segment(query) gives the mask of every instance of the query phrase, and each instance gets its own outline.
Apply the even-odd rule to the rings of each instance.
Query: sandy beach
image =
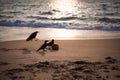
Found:
[[[120,80],[120,0],[0,0],[0,80]],[[48,44],[51,40],[51,44]],[[52,47],[54,42],[54,48]],[[39,50],[41,48],[44,50]]]
[[[117,73],[120,73],[120,39],[98,39],[94,40],[55,40],[55,44],[58,44],[59,46],[59,50],[56,51],[48,48],[46,48],[46,51],[39,50],[41,51],[37,52],[36,51],[44,42],[44,40],[38,40],[26,42],[25,40],[8,41],[4,41],[0,42],[0,80],[118,80],[120,79],[120,75]]]

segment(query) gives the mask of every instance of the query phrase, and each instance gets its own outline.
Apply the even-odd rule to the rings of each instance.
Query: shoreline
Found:
[[[57,41],[86,41],[99,40],[97,41],[102,40],[120,40],[120,38],[99,38],[97,39],[54,39]],[[0,41],[0,43],[3,42],[7,42],[20,41],[25,41],[25,39],[19,39],[17,40],[12,40]],[[38,39],[38,38],[34,41],[42,41],[47,40],[51,40],[53,38],[49,39]]]
[[[39,31],[39,32],[36,38],[40,39],[41,40],[49,39],[62,40],[84,40],[89,39],[87,40],[92,39],[111,39],[116,38],[120,39],[120,32],[118,31],[111,31],[95,30],[81,30],[69,29],[65,29],[49,28],[36,28],[20,27],[0,27],[0,41],[6,41],[19,40],[23,40],[27,38],[31,33],[35,31]]]

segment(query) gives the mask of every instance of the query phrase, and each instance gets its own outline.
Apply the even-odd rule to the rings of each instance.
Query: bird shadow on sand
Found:
[[[38,52],[41,56],[45,56],[45,52],[47,51],[40,51]]]
[[[57,52],[59,50],[54,50],[50,48],[46,48],[46,50],[42,50],[37,53],[41,54],[41,56],[45,56],[47,52]]]

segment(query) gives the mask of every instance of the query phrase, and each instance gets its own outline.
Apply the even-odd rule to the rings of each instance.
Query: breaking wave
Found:
[[[96,25],[90,26],[86,24],[82,25],[84,24],[74,24],[60,23],[44,23],[32,21],[27,21],[29,22],[19,20],[13,21],[1,20],[0,22],[0,26],[16,27],[33,27],[48,28],[59,28],[70,29],[85,30],[97,30],[112,31],[120,31],[120,26],[116,26],[102,25]]]

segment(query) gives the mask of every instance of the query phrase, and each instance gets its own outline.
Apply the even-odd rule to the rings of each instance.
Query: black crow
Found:
[[[42,48],[44,51],[47,45],[47,40],[45,40],[44,44],[41,45],[41,46],[37,51],[41,50]]]
[[[51,42],[47,43],[47,46],[51,47],[54,43],[54,39],[52,39]]]
[[[37,33],[38,33],[40,32],[36,31],[31,34],[30,35],[26,40],[27,41],[28,41],[32,40],[36,38]]]

